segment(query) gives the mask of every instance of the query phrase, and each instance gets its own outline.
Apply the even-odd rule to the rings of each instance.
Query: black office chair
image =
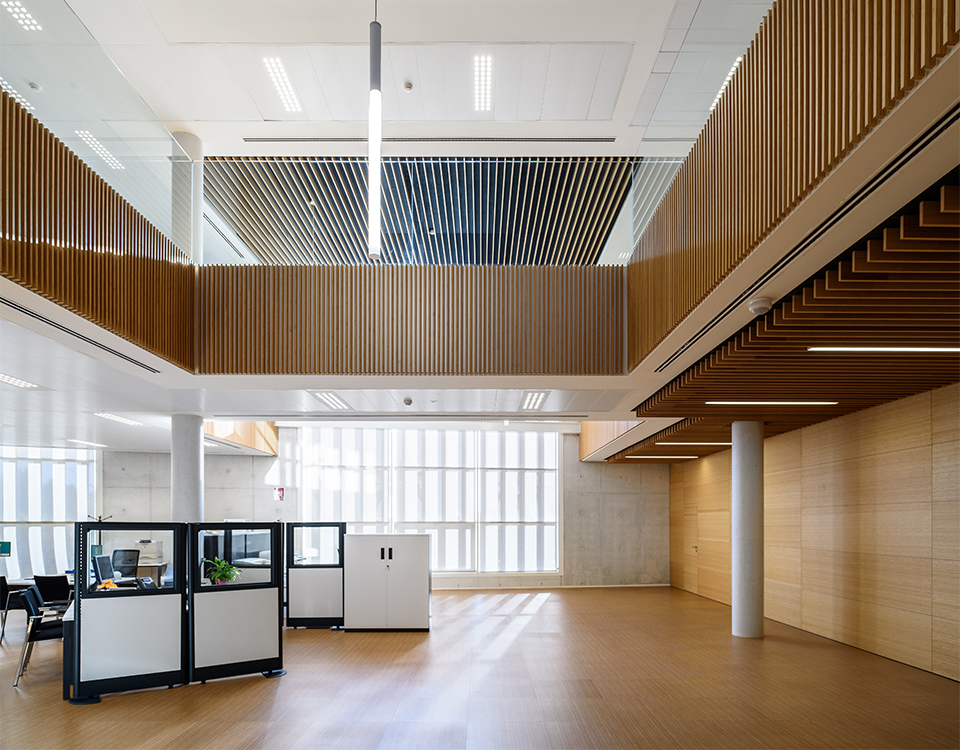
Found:
[[[117,574],[123,577],[136,577],[140,554],[139,550],[121,549],[113,550],[112,557],[112,564],[114,569]]]
[[[2,614],[0,618],[0,643],[4,634],[9,610],[14,609],[21,609],[22,605],[20,595],[20,591],[15,591],[10,589],[5,576],[0,576],[0,603],[3,607]]]
[[[17,672],[13,685],[16,688],[20,678],[25,671],[31,655],[34,643],[43,640],[63,639],[63,621],[59,619],[53,620],[44,620],[43,601],[36,586],[32,586],[20,593],[27,616],[27,623],[24,641]]]
[[[74,593],[66,575],[45,576],[35,575],[33,579],[46,607],[55,610],[60,618],[72,602]]]

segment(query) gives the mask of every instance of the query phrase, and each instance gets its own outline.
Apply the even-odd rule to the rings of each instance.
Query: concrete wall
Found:
[[[298,508],[297,433],[296,429],[282,428],[280,432],[280,457],[237,455],[206,455],[204,462],[204,521],[221,522],[226,518],[244,518],[259,522],[280,521],[287,522],[296,521]],[[105,452],[101,456],[100,496],[98,500],[98,512],[114,521],[133,521],[170,522],[170,455],[163,453]],[[285,499],[281,502],[274,500],[274,487],[285,487]]]

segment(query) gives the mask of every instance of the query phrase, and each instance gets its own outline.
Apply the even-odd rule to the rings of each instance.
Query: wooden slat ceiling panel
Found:
[[[631,184],[632,158],[608,158],[442,159],[408,158],[385,159],[383,170],[383,263],[390,265],[595,265]],[[265,265],[366,265],[367,166],[363,159],[209,157],[205,161],[205,197]]]
[[[638,461],[627,456],[705,455],[728,449],[724,446],[666,446],[662,442],[729,442],[732,420],[764,420],[767,437],[960,380],[960,357],[955,353],[934,354],[809,352],[809,346],[958,347],[960,335],[960,224],[950,222],[960,216],[960,199],[955,185],[942,186],[939,201],[921,201],[918,214],[900,216],[899,228],[886,228],[817,276],[764,316],[636,408],[637,418],[684,417],[682,421],[613,456],[610,461]],[[837,401],[835,406],[708,406],[707,401],[763,401]]]

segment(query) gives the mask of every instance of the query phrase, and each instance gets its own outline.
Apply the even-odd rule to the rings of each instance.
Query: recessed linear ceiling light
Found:
[[[72,439],[67,439],[67,442],[84,445],[92,447],[103,448],[107,447],[106,445],[90,442],[82,440]]]
[[[142,426],[143,423],[106,412],[95,413],[96,416],[131,426]]]
[[[710,107],[711,113],[715,109],[728,85],[732,79],[734,74],[742,60],[742,57],[737,57],[735,62],[725,79],[715,99]]]
[[[663,456],[647,455],[643,456],[629,455],[624,458],[631,459],[660,460],[669,459],[696,459],[700,457],[695,455],[691,456]]]
[[[24,29],[30,31],[36,31],[43,30],[41,26],[24,7],[18,0],[2,0],[0,4],[7,9]]]
[[[815,406],[838,405],[837,401],[708,401],[704,404],[711,405],[731,405],[754,406]]]
[[[657,442],[656,445],[683,446],[731,446],[732,442]]]
[[[219,444],[208,441],[203,441],[203,445],[206,447],[214,448],[218,448],[223,447]]]
[[[0,76],[0,88],[13,98],[16,102],[29,111],[36,109],[28,101],[5,80]]]
[[[286,111],[291,112],[297,112],[301,111],[301,106],[294,89],[287,75],[281,58],[275,57],[264,57],[263,63],[274,85],[280,99]]]
[[[311,392],[313,396],[330,408],[336,410],[349,410],[351,407],[336,394],[332,392]]]
[[[7,375],[0,373],[0,382],[15,386],[22,388],[35,388],[40,387],[35,384]]]
[[[816,346],[807,348],[807,350],[813,352],[842,352],[865,353],[934,353],[938,354],[945,353],[960,353],[960,347],[869,347],[847,346]]]
[[[548,394],[547,392],[527,391],[523,396],[521,407],[521,410],[528,411],[536,411],[541,409],[544,404]]]
[[[475,111],[488,111],[491,109],[492,93],[492,77],[493,61],[491,55],[476,55],[474,62],[474,69],[475,77],[474,81],[475,93]]]
[[[111,154],[89,131],[83,130],[78,130],[74,132],[82,138],[85,143],[96,153],[97,153],[106,164],[113,169],[125,169],[118,159]]]

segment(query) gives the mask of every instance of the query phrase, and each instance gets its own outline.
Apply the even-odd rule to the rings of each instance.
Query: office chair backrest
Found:
[[[6,608],[7,604],[7,600],[9,595],[9,586],[5,576],[0,576],[0,608]]]
[[[34,579],[40,595],[46,603],[59,602],[65,602],[70,599],[72,590],[67,575],[43,576],[35,575]]]
[[[28,618],[38,617],[42,615],[42,609],[44,605],[43,600],[36,586],[32,586],[21,591],[21,599]],[[32,621],[28,638],[39,628],[39,620]]]
[[[136,577],[140,551],[135,549],[118,549],[113,551],[112,556],[112,563],[114,570],[122,576],[127,577]]]

